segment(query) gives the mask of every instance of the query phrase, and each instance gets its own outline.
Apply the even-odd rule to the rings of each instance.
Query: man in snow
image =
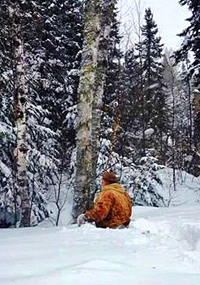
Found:
[[[93,209],[88,211],[84,214],[78,215],[77,222],[79,226],[87,222],[95,222],[96,227],[107,228],[119,228],[128,227],[130,220],[132,209],[132,205],[130,197],[124,188],[119,184],[116,176],[114,173],[105,171],[103,174],[102,179],[102,189],[95,201]]]

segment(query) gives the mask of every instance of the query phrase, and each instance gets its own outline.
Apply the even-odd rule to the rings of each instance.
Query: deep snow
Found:
[[[129,229],[118,230],[106,229],[99,229],[92,225],[88,224],[79,227],[72,225],[57,227],[40,227],[21,229],[0,229],[0,285],[7,285],[84,285],[181,285],[200,285],[200,204],[183,206],[166,208],[134,207],[131,223]]]

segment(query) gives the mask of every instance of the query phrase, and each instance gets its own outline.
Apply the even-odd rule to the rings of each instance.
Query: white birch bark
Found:
[[[29,199],[27,178],[26,159],[27,152],[26,131],[26,110],[27,92],[27,88],[25,82],[25,66],[23,56],[23,45],[21,33],[21,16],[19,5],[17,0],[12,0],[9,4],[9,10],[12,27],[13,48],[14,64],[14,110],[15,120],[17,131],[17,145],[15,150],[15,154],[17,173],[17,185],[18,191],[20,195],[21,201],[21,213],[20,226],[30,226],[30,214],[31,208]]]
[[[78,96],[79,94],[78,111],[79,121],[77,131],[77,165],[74,194],[74,200],[72,214],[73,219],[75,220],[79,214],[85,212],[92,192],[93,192],[95,187],[96,169],[98,152],[100,123],[102,100],[105,76],[107,43],[109,37],[113,16],[113,12],[115,4],[115,0],[88,0],[85,7],[84,30],[84,43],[82,55],[82,64]]]

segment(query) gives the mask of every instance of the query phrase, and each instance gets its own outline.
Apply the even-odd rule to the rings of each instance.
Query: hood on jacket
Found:
[[[125,189],[121,184],[117,183],[114,183],[107,185],[102,188],[102,191],[109,191],[113,190],[111,191],[116,191],[120,193],[125,193],[126,191]]]

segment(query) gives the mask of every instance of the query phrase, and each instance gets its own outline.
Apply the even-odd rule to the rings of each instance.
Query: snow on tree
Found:
[[[124,61],[123,73],[124,89],[123,93],[122,112],[122,130],[120,136],[120,142],[122,145],[122,155],[126,156],[130,156],[134,157],[134,161],[137,161],[137,159],[140,155],[138,149],[141,148],[141,142],[143,138],[142,133],[142,127],[141,122],[143,122],[143,111],[142,80],[142,71],[140,62],[138,61],[138,57],[134,48],[126,51]]]
[[[133,205],[148,206],[161,207],[165,206],[165,201],[163,195],[163,193],[159,193],[154,185],[162,185],[162,182],[157,173],[157,170],[164,168],[156,162],[159,160],[152,156],[150,152],[148,151],[147,155],[141,158],[139,165],[131,164],[127,161],[124,161],[123,174],[121,178],[122,183],[128,191],[133,201]]]
[[[193,118],[194,122],[194,147],[195,147],[193,155],[194,170],[194,174],[195,176],[199,176],[200,172],[200,93],[198,89],[195,89],[193,93],[194,96],[193,100],[194,114]]]
[[[99,143],[99,132],[101,115],[102,99],[104,87],[105,75],[105,69],[107,62],[107,43],[109,38],[113,17],[113,13],[115,2],[114,0],[88,0],[85,5],[84,22],[84,42],[82,54],[82,65],[80,77],[79,90],[78,115],[79,117],[77,131],[77,162],[76,177],[74,193],[74,202],[72,214],[74,221],[80,213],[85,211],[88,206],[90,194],[95,191],[96,186],[95,182],[96,178],[96,171]]]
[[[139,60],[141,60],[142,74],[142,106],[143,138],[143,149],[144,153],[147,146],[145,144],[146,139],[145,136],[145,130],[150,127],[155,129],[154,138],[155,147],[162,153],[162,133],[166,131],[167,122],[166,115],[166,106],[164,89],[163,76],[163,68],[161,60],[162,58],[162,52],[163,44],[160,43],[161,39],[157,34],[158,30],[157,25],[153,19],[153,15],[150,8],[145,10],[145,23],[142,27],[142,35],[141,42],[138,43],[137,48],[138,52]]]
[[[167,132],[168,127],[166,95],[163,76],[162,53],[163,44],[160,43],[161,39],[158,35],[158,29],[153,17],[150,7],[145,12],[145,22],[141,29],[141,35],[139,38],[140,42],[136,43],[135,48],[126,51],[124,69],[124,84],[123,115],[122,119],[124,131],[124,138],[125,146],[124,148],[126,152],[131,152],[137,160],[144,154],[148,148],[154,148],[157,153],[157,157],[162,157],[164,150],[164,136]],[[150,128],[154,130],[151,136],[146,136]]]
[[[122,84],[121,61],[123,54],[120,49],[121,36],[119,34],[119,22],[117,19],[118,13],[116,9],[114,10],[113,21],[111,27],[110,37],[108,43],[108,53],[107,51],[108,61],[104,88],[103,101],[102,114],[101,118],[100,139],[100,150],[98,159],[97,174],[97,181],[99,182],[102,172],[109,169],[113,171],[115,167],[113,162],[116,154],[121,149],[121,145],[119,142],[119,136],[121,121],[121,112],[122,90],[123,89]]]
[[[191,103],[190,84],[188,84],[187,76],[187,72],[184,65],[180,66],[176,66],[172,51],[165,51],[163,62],[164,68],[164,78],[166,86],[166,92],[168,97],[167,102],[169,111],[168,114],[169,119],[168,120],[169,127],[168,132],[166,137],[165,152],[165,160],[167,165],[173,168],[175,175],[175,169],[188,168],[189,172],[189,167],[185,159],[187,155],[192,153],[193,145],[193,138],[191,110]]]
[[[17,143],[15,151],[15,155],[17,172],[16,176],[17,178],[17,190],[19,193],[21,200],[21,206],[20,204],[21,211],[20,226],[30,226],[30,220],[31,210],[29,197],[27,175],[27,166],[26,157],[28,148],[27,145],[26,112],[26,106],[28,91],[25,74],[25,67],[23,47],[22,32],[22,28],[21,23],[22,19],[22,15],[18,1],[10,1],[8,9],[9,9],[12,33],[14,61],[14,91],[14,115],[17,131]]]
[[[32,226],[37,224],[48,216],[48,199],[52,201],[52,194],[59,193],[62,178],[62,191],[67,193],[70,185],[64,181],[70,180],[72,173],[70,167],[72,154],[75,147],[75,133],[74,124],[68,124],[76,115],[77,91],[82,42],[82,18],[81,13],[82,1],[73,1],[69,0],[55,1],[49,6],[49,1],[30,0],[24,1],[4,1],[0,3],[1,22],[0,41],[1,50],[0,57],[1,78],[0,103],[2,107],[0,113],[0,133],[1,157],[0,170],[2,174],[0,180],[2,197],[0,201],[1,213],[0,218],[5,225],[15,225],[19,221],[20,203],[19,194],[15,186],[15,177],[18,170],[14,161],[13,153],[16,143],[20,144],[20,131],[17,138],[15,133],[17,129],[24,133],[23,137],[27,151],[24,152],[23,161],[25,170],[24,175],[27,185],[30,207],[29,212],[26,216]],[[24,90],[19,94],[13,92],[20,83],[20,88]],[[18,114],[17,128],[14,128],[14,115]],[[62,205],[62,195],[58,195],[54,202],[59,200]],[[17,113],[13,111],[13,101],[14,101]],[[12,43],[16,43],[14,55]],[[25,102],[21,100],[23,91]],[[15,17],[19,11],[20,18]],[[28,221],[20,225],[28,225]]]
[[[176,51],[176,57],[178,61],[187,59],[190,52],[192,53],[192,62],[190,66],[190,75],[193,77],[194,81],[196,87],[200,87],[200,36],[199,38],[200,28],[199,22],[200,14],[200,4],[198,0],[179,0],[180,5],[187,5],[192,14],[188,19],[186,19],[189,23],[188,27],[182,31],[179,35],[179,36],[183,37],[183,41],[179,50]]]
[[[7,227],[17,223],[16,222],[19,218],[19,209],[18,205],[19,201],[19,195],[17,195],[15,185],[16,180],[15,179],[15,166],[13,153],[16,145],[16,134],[14,126],[13,109],[13,63],[13,57],[11,41],[10,24],[9,12],[7,8],[7,1],[1,1],[0,6],[0,27],[1,25],[0,34],[0,74],[1,72],[0,81],[0,227]]]
[[[35,1],[35,5],[27,7],[27,11],[31,12],[25,21],[24,25],[29,25],[29,29],[24,29],[24,36],[26,40],[26,50],[27,70],[30,81],[30,99],[28,103],[28,141],[30,146],[30,150],[28,154],[29,160],[28,174],[29,176],[29,185],[34,206],[34,224],[39,222],[48,216],[47,209],[47,203],[56,203],[58,212],[60,212],[60,207],[66,199],[62,199],[68,191],[69,184],[65,182],[70,179],[70,160],[75,144],[75,136],[74,123],[71,123],[76,116],[77,90],[79,75],[79,71],[82,42],[82,22],[81,11],[82,5],[81,1],[62,0],[64,1],[54,1],[50,6],[48,1]],[[28,33],[31,28],[32,34]]]

